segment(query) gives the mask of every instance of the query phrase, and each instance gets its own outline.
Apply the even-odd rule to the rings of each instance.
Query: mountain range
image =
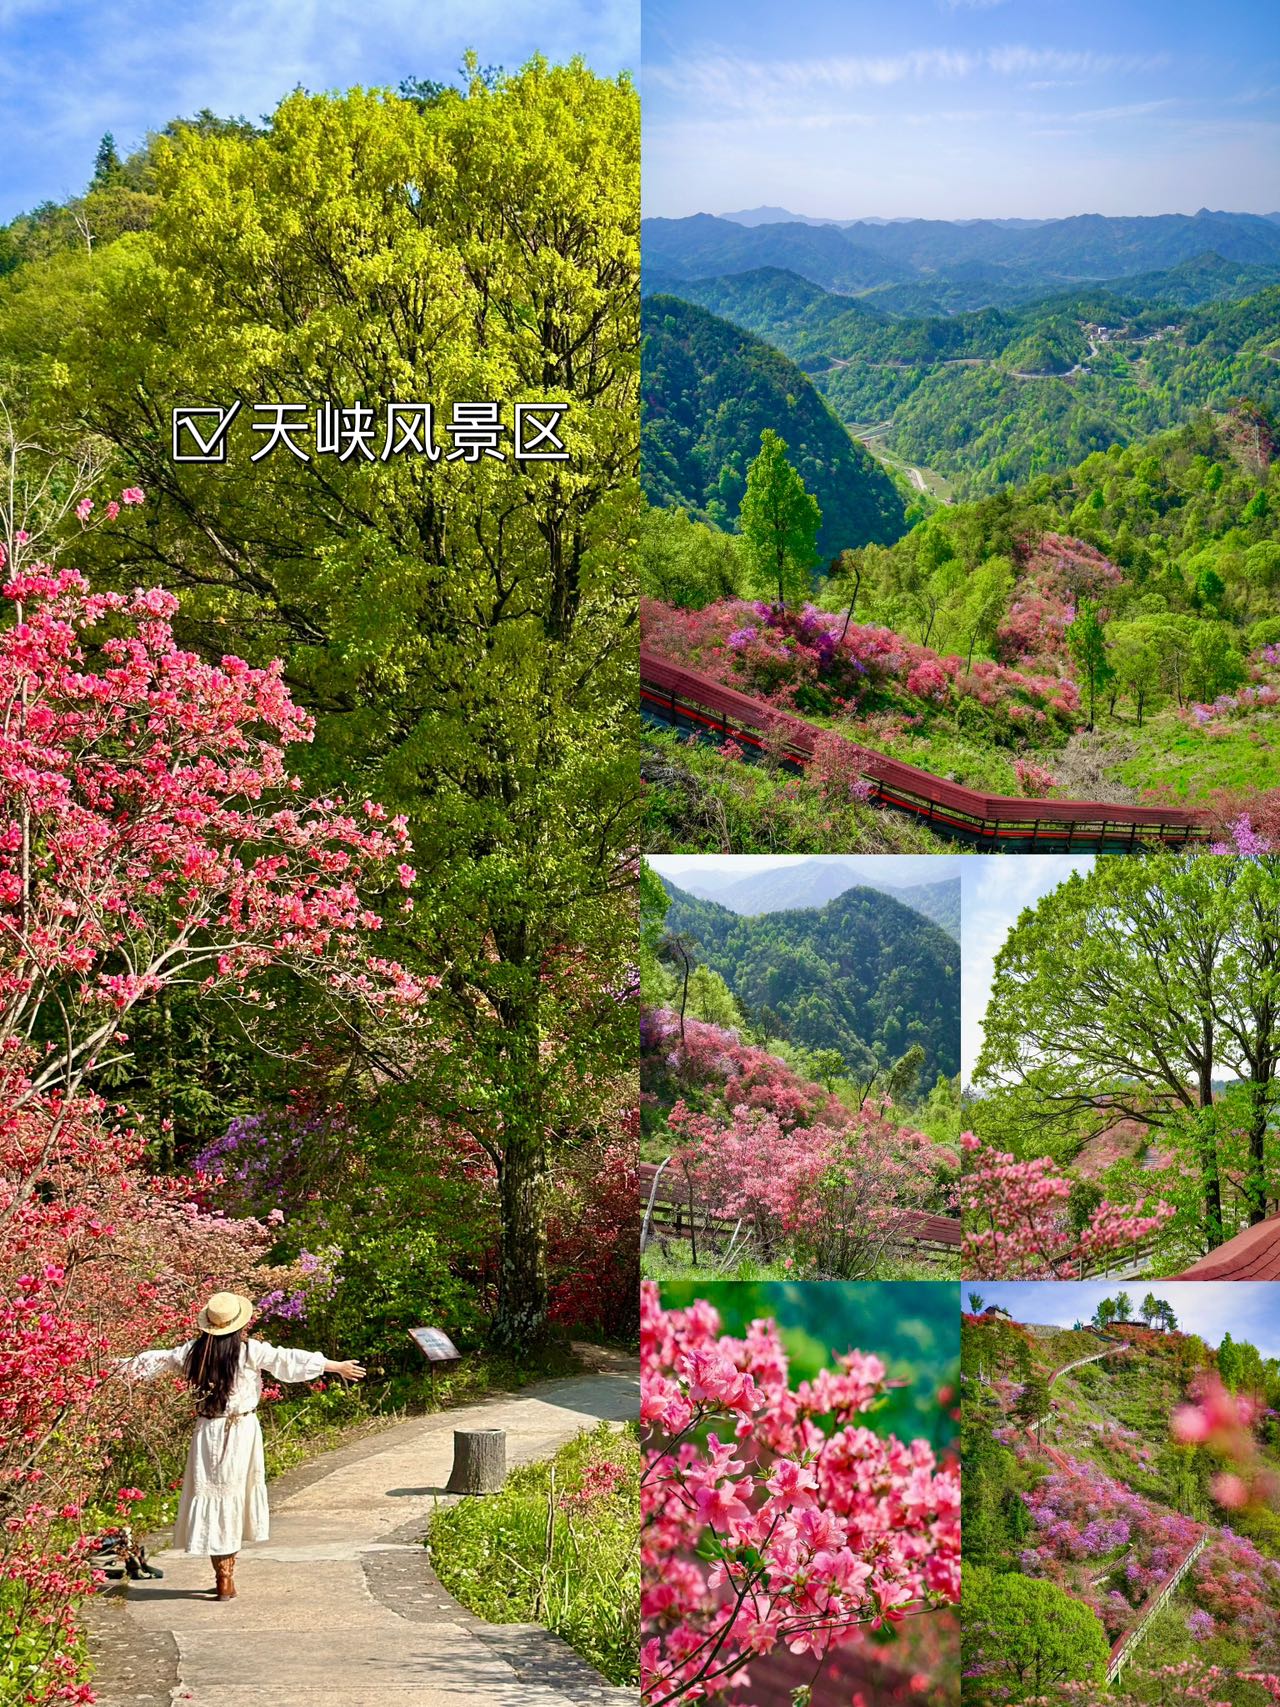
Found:
[[[993,306],[952,314],[890,316],[861,299],[824,289],[796,271],[771,266],[680,284],[681,297],[779,349],[807,374],[838,417],[907,465],[925,468],[951,482],[955,496],[974,496],[1033,474],[1072,466],[1094,451],[1148,438],[1206,408],[1221,411],[1241,396],[1264,408],[1280,408],[1280,281],[1280,271],[1202,256],[1160,274],[1143,274],[1115,284],[1084,286],[1028,304]],[[645,376],[646,396],[654,413],[662,410],[661,372]]]
[[[681,886],[685,892],[746,916],[820,907],[854,887],[870,888],[889,896],[935,923],[959,943],[961,924],[961,883],[957,877],[903,887],[877,881],[859,869],[864,862],[839,857],[811,858],[741,876],[713,865],[693,877],[681,873]]]
[[[1042,222],[905,220],[840,224],[789,218],[743,223],[741,218],[698,214],[679,219],[650,218],[642,221],[642,246],[647,290],[678,288],[680,282],[767,267],[784,267],[831,291],[857,296],[895,312],[943,312],[1034,299],[1086,282],[1112,281],[1167,270],[1210,254],[1229,264],[1280,269],[1280,224],[1275,216],[1201,210],[1197,214],[1117,217],[1089,214]]]
[[[664,881],[669,900],[666,928],[688,939],[698,960],[720,974],[749,1015],[763,1018],[770,1033],[813,1048],[838,1050],[851,1073],[865,1076],[874,1064],[888,1065],[918,1042],[925,1055],[920,1083],[927,1088],[941,1074],[952,1077],[959,1069],[960,1019],[959,946],[947,931],[888,893],[862,886],[847,888],[824,905],[745,916]]]

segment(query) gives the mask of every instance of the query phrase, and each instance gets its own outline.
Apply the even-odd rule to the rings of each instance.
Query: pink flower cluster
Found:
[[[1249,659],[1250,682],[1234,691],[1221,693],[1210,703],[1191,703],[1183,714],[1184,720],[1195,727],[1211,729],[1228,721],[1238,721],[1273,712],[1280,706],[1280,645],[1266,645],[1257,649]]]
[[[645,643],[658,652],[789,711],[812,711],[852,720],[888,710],[913,713],[956,708],[967,702],[979,708],[997,735],[1011,740],[1073,729],[1080,718],[1076,684],[1060,672],[1032,674],[984,659],[967,666],[960,656],[943,656],[882,626],[850,623],[846,631],[843,617],[807,606],[798,611],[728,600],[692,612],[645,599],[641,613]]]
[[[642,1425],[647,1431],[642,1499],[642,1700],[646,1707],[717,1699],[748,1684],[753,1665],[764,1671],[775,1648],[820,1658],[910,1614],[959,1601],[959,1480],[953,1467],[940,1467],[928,1443],[880,1436],[859,1422],[884,1390],[886,1370],[878,1358],[855,1351],[792,1391],[786,1355],[772,1321],[757,1321],[743,1340],[721,1335],[717,1312],[703,1300],[684,1310],[664,1310],[655,1284],[644,1283],[642,1303]]]
[[[1056,779],[1046,767],[1021,759],[1015,759],[1013,767],[1018,784],[1023,794],[1030,798],[1044,798],[1057,784]]]
[[[1280,1668],[1280,1561],[1264,1556],[1252,1542],[1227,1530],[1219,1532],[1193,1568],[1194,1596],[1200,1606],[1212,1616],[1219,1632],[1242,1643],[1255,1664]]]
[[[171,624],[178,602],[163,590],[92,594],[79,573],[63,570],[30,573],[3,587],[17,619],[0,634],[0,987],[8,1024],[20,1032],[33,1005],[59,987],[82,1029],[70,1065],[84,1065],[111,1038],[126,1011],[177,978],[211,987],[242,984],[257,967],[285,960],[343,975],[352,993],[374,1003],[421,995],[399,966],[368,961],[342,966],[351,949],[381,922],[361,890],[395,865],[408,839],[405,822],[371,806],[359,817],[333,799],[302,801],[284,762],[284,745],[311,738],[310,720],[291,702],[279,664],[257,670],[231,656],[214,666],[177,646]]]
[[[1280,1507],[1280,1477],[1260,1453],[1255,1430],[1262,1413],[1261,1402],[1248,1393],[1234,1394],[1227,1390],[1215,1373],[1197,1378],[1190,1402],[1176,1410],[1169,1425],[1174,1439],[1183,1444],[1207,1447],[1230,1466],[1213,1477],[1210,1489],[1216,1501],[1230,1510],[1254,1505]]]
[[[1093,1209],[1088,1225],[1077,1234],[1066,1211],[1073,1185],[1047,1157],[1024,1161],[986,1146],[969,1131],[960,1140],[965,1154],[964,1171],[957,1189],[957,1200],[965,1218],[964,1273],[974,1278],[1080,1279],[1115,1253],[1132,1249],[1158,1232],[1176,1213],[1169,1203],[1141,1199],[1128,1207],[1104,1200]]]
[[[685,1020],[682,1037],[678,1015],[662,1008],[642,1011],[640,1025],[642,1102],[666,1108],[682,1097],[694,1105],[710,1097],[726,1108],[741,1105],[775,1114],[784,1129],[799,1124],[845,1125],[852,1117],[839,1099],[761,1047],[745,1043],[736,1032],[691,1018]]]
[[[1093,547],[1078,539],[1048,532],[1033,543],[1025,543],[1018,548],[1019,583],[1017,592],[996,632],[996,656],[1005,662],[1022,668],[1067,674],[1071,667],[1065,637],[1081,595],[1104,604],[1108,595],[1123,584],[1123,572]]]
[[[852,1278],[871,1272],[886,1245],[905,1229],[907,1215],[921,1207],[935,1183],[936,1149],[924,1135],[881,1118],[869,1104],[839,1125],[784,1125],[775,1112],[739,1103],[727,1116],[697,1113],[679,1100],[668,1117],[668,1128],[680,1143],[673,1159],[698,1200],[724,1219],[749,1221],[763,1250],[772,1251],[784,1243],[801,1265]]]

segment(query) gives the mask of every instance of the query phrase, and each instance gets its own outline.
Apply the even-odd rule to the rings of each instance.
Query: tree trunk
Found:
[[[842,644],[851,623],[860,589],[861,571],[855,571],[853,591],[845,617],[838,644]]]
[[[1250,1086],[1252,1108],[1249,1129],[1249,1155],[1245,1191],[1250,1226],[1257,1225],[1267,1218],[1267,1179],[1265,1154],[1268,1131],[1268,1087],[1266,1083],[1255,1081]]]
[[[1219,1168],[1216,1137],[1212,1130],[1203,1126],[1203,1112],[1197,1122],[1197,1146],[1205,1206],[1205,1231],[1211,1249],[1221,1245],[1224,1239]],[[1205,1046],[1199,1073],[1199,1095],[1201,1112],[1213,1106],[1212,1073],[1212,1042],[1208,1022],[1204,1024]]]
[[[544,1138],[536,1123],[530,1120],[508,1135],[498,1181],[501,1223],[498,1304],[490,1340],[497,1349],[520,1354],[538,1345],[547,1337],[547,1290],[545,1208],[548,1180],[548,1167]]]
[[[452,1469],[446,1492],[460,1494],[482,1494],[500,1491],[506,1480],[506,1434],[500,1428],[464,1431],[454,1430],[454,1455]]]
[[[501,1226],[497,1309],[490,1338],[494,1347],[520,1356],[545,1340],[548,1328],[548,1293],[546,1263],[546,1204],[549,1181],[549,1167],[541,1090],[538,1044],[537,999],[523,1012],[503,1016],[509,1023],[506,1055],[508,1071],[498,1186]]]

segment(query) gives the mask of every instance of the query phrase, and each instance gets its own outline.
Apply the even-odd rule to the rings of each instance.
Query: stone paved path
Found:
[[[595,1353],[597,1372],[540,1384],[523,1393],[405,1422],[321,1457],[272,1485],[272,1539],[239,1555],[236,1601],[218,1604],[207,1597],[209,1562],[160,1552],[163,1581],[129,1584],[126,1594],[99,1596],[91,1605],[91,1645],[103,1707],[408,1707],[603,1707],[635,1701],[634,1692],[612,1689],[558,1639],[533,1626],[488,1626],[467,1613],[440,1586],[419,1543],[449,1475],[454,1427],[505,1428],[510,1466],[543,1458],[597,1420],[624,1421],[638,1415],[638,1365],[621,1355]]]

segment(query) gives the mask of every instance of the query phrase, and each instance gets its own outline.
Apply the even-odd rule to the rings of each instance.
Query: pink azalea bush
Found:
[[[79,1679],[73,1606],[87,1585],[80,1517],[103,1493],[122,1439],[165,1411],[166,1395],[135,1401],[109,1374],[110,1358],[185,1332],[201,1295],[226,1284],[287,1303],[321,1283],[320,1269],[263,1267],[275,1230],[256,1220],[229,1221],[199,1206],[202,1182],[149,1179],[141,1141],[87,1086],[97,1070],[128,1055],[128,1014],[176,983],[251,1001],[258,972],[282,965],[324,979],[376,1022],[393,1012],[418,1013],[429,984],[367,953],[367,936],[381,923],[370,892],[396,892],[414,879],[403,859],[408,830],[372,802],[354,811],[335,799],[306,800],[285,764],[284,747],[310,737],[310,722],[291,702],[278,666],[258,671],[231,657],[214,666],[178,647],[171,625],[177,602],[162,590],[94,594],[79,573],[34,565],[0,588],[12,617],[0,633],[0,1492],[7,1510],[0,1543],[4,1647],[22,1646],[28,1700],[90,1699]]]
[[[798,1124],[838,1125],[849,1119],[849,1112],[835,1095],[799,1073],[765,1048],[744,1042],[737,1032],[687,1017],[682,1030],[677,1013],[664,1008],[650,1008],[641,1013],[640,1034],[642,1106],[648,1111],[669,1107],[680,1099],[699,1109],[745,1106],[773,1113],[785,1129]]]
[[[644,1112],[667,1135],[675,1173],[695,1202],[732,1222],[745,1221],[766,1253],[788,1252],[799,1265],[848,1277],[867,1272],[878,1254],[907,1228],[909,1216],[922,1210],[937,1210],[956,1173],[958,1156],[901,1121],[891,1106],[871,1097],[856,1111],[761,1047],[745,1043],[735,1032],[686,1017],[682,1038],[678,1014],[652,1008],[641,1015],[641,1089]]]
[[[1108,597],[1123,584],[1123,572],[1093,547],[1078,539],[1048,532],[1034,542],[1023,542],[1016,551],[1019,574],[1017,592],[996,632],[995,653],[1002,662],[1021,669],[1067,674],[1072,670],[1065,639],[1080,596],[1106,607]]]
[[[1264,1556],[1254,1543],[1228,1530],[1220,1531],[1193,1567],[1191,1575],[1195,1600],[1213,1619],[1217,1630],[1245,1643],[1253,1662],[1275,1667],[1280,1664],[1280,1561]]]
[[[644,599],[641,612],[644,643],[671,660],[691,666],[732,687],[744,690],[784,711],[815,711],[853,722],[884,710],[914,717],[941,711],[979,717],[998,741],[1059,739],[1079,724],[1080,704],[1076,683],[1062,673],[1029,673],[986,659],[967,665],[958,655],[943,656],[882,626],[850,623],[846,631],[843,617],[810,606],[785,611],[761,602],[721,601],[694,612]]]
[[[784,1125],[775,1112],[739,1103],[726,1117],[697,1113],[680,1100],[668,1115],[668,1127],[677,1141],[674,1161],[700,1203],[727,1220],[743,1219],[752,1226],[762,1250],[770,1255],[784,1246],[802,1266],[852,1279],[871,1273],[884,1250],[906,1227],[909,1213],[922,1207],[933,1185],[934,1146],[924,1135],[892,1123],[868,1105],[840,1125]]]
[[[1174,1217],[1174,1206],[1161,1201],[1141,1199],[1131,1206],[1102,1201],[1093,1208],[1087,1225],[1077,1233],[1067,1212],[1073,1185],[1047,1157],[1024,1161],[983,1144],[972,1132],[963,1133],[964,1170],[957,1189],[957,1201],[965,1218],[964,1273],[976,1279],[1080,1279],[1111,1257],[1143,1243]]]
[[[1016,759],[1013,767],[1021,792],[1029,798],[1045,798],[1057,784],[1051,772],[1045,767],[1023,759]]]
[[[412,883],[413,870],[401,861],[408,828],[371,802],[355,813],[333,800],[304,801],[284,762],[284,745],[310,739],[311,723],[291,702],[278,665],[259,671],[231,657],[213,666],[177,646],[170,623],[178,602],[162,590],[93,594],[77,571],[25,575],[4,585],[15,618],[0,636],[0,1002],[0,1042],[29,1032],[38,1007],[60,999],[68,1035],[36,1072],[35,1085],[76,1084],[116,1036],[129,1009],[176,981],[243,991],[255,969],[286,961],[325,973],[374,1006],[420,998],[424,991],[397,966],[355,952],[381,920],[362,895],[363,884],[399,860],[400,883]]]
[[[1221,693],[1210,703],[1192,702],[1182,713],[1184,721],[1196,728],[1207,728],[1210,732],[1229,723],[1255,719],[1261,715],[1273,713],[1280,707],[1280,645],[1264,645],[1251,654],[1247,665],[1250,681],[1234,691]]]
[[[774,1650],[811,1656],[816,1662],[888,1624],[959,1601],[959,1480],[954,1468],[939,1466],[928,1443],[880,1436],[859,1422],[885,1390],[886,1370],[877,1357],[855,1351],[792,1391],[787,1359],[773,1322],[757,1321],[743,1340],[724,1336],[716,1310],[701,1300],[687,1310],[664,1310],[655,1284],[642,1287],[641,1420],[646,1431],[642,1493],[642,1701],[645,1707],[721,1699],[766,1673]]]

